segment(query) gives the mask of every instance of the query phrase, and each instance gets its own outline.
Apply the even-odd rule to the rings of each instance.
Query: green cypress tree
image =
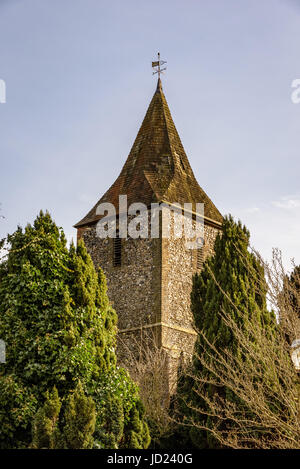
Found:
[[[223,399],[234,402],[242,409],[244,404],[233,391],[220,382],[218,386],[214,384],[218,378],[204,362],[214,367],[214,352],[212,348],[207,347],[207,341],[214,346],[217,351],[224,351],[229,350],[232,355],[244,362],[246,367],[247,361],[251,360],[237,339],[232,329],[223,319],[224,315],[233,319],[238,328],[247,334],[249,322],[254,322],[273,335],[276,329],[275,315],[266,308],[266,287],[263,268],[254,254],[249,251],[249,231],[239,223],[235,223],[230,215],[224,221],[222,234],[218,235],[215,242],[215,253],[205,263],[202,271],[194,276],[191,298],[191,306],[196,330],[201,331],[198,335],[195,345],[192,365],[187,374],[180,378],[177,393],[182,422],[188,424],[193,422],[198,425],[186,426],[179,426],[179,432],[177,436],[188,445],[198,448],[216,447],[220,445],[209,430],[218,425],[225,426],[231,424],[214,418],[212,409],[209,408],[205,395],[210,399],[219,396]],[[196,389],[199,384],[198,378],[203,379],[202,395],[197,394]],[[209,385],[210,377],[213,383]],[[206,360],[199,360],[200,356]],[[249,336],[249,341],[254,339]]]
[[[93,436],[95,429],[96,415],[95,408],[95,404],[92,398],[85,395],[81,382],[79,382],[75,390],[68,399],[65,411],[64,418],[65,425],[64,425],[62,433],[62,438],[64,442],[64,449],[88,449],[93,447]]]
[[[61,406],[61,401],[58,395],[57,389],[54,387],[51,393],[46,392],[46,399],[44,405],[37,412],[34,418],[32,431],[33,435],[33,439],[31,447],[35,449],[53,449],[57,447],[60,436],[58,427],[58,423]]]
[[[96,415],[95,408],[95,404],[92,398],[86,396],[80,381],[79,381],[74,392],[71,393],[67,399],[63,416],[61,411],[61,401],[58,395],[57,389],[54,387],[51,393],[46,392],[46,399],[44,405],[36,413],[33,423],[33,439],[31,447],[35,449],[52,449],[56,448],[63,449],[88,449],[93,447],[93,435],[95,428]]]
[[[93,398],[96,406],[95,447],[107,448],[107,441],[101,441],[102,430],[107,424],[107,419],[119,420],[122,431],[118,433],[116,445],[127,447],[130,443],[132,410],[136,409],[143,428],[140,447],[147,447],[149,440],[137,388],[124,370],[117,367],[115,351],[117,317],[107,298],[105,277],[102,271],[96,272],[92,261],[86,250],[82,241],[68,249],[63,231],[56,226],[49,214],[41,212],[32,226],[28,225],[24,231],[20,228],[7,239],[11,247],[7,260],[0,265],[0,338],[6,342],[6,363],[0,365],[0,390],[1,394],[0,411],[0,448],[28,447],[31,441],[31,426],[36,413],[45,404],[45,394],[55,387],[61,400],[63,414],[70,392],[74,391],[79,380],[88,396]],[[110,398],[118,402],[118,411],[108,416],[105,409],[110,406]]]

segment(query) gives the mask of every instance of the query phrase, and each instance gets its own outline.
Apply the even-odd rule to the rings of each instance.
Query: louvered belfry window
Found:
[[[113,266],[116,267],[120,267],[122,262],[122,240],[119,236],[119,232],[117,229],[116,238],[113,239]]]
[[[204,240],[202,245],[198,247],[197,252],[197,270],[201,270],[203,266],[204,260]]]

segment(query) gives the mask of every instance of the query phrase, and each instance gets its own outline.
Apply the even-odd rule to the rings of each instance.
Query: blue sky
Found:
[[[0,238],[15,230],[17,225],[32,222],[40,209],[47,209],[70,238],[76,235],[72,225],[83,216],[115,180],[129,152],[156,86],[151,69],[151,62],[159,50],[168,63],[167,73],[163,76],[163,88],[184,146],[198,181],[223,214],[230,213],[244,222],[251,231],[251,242],[266,258],[270,257],[272,247],[281,247],[286,261],[292,257],[300,264],[300,158],[300,106],[291,102],[291,82],[300,76],[300,2],[289,0],[150,0],[0,0],[0,79],[5,80],[7,91],[6,104],[0,104],[1,211],[5,218],[0,220]]]

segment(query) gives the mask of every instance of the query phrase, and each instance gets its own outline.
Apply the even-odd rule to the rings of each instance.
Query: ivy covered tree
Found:
[[[195,327],[198,332],[191,366],[179,378],[177,396],[177,410],[180,416],[178,431],[173,440],[186,447],[211,448],[226,446],[226,442],[232,447],[259,447],[259,440],[267,447],[275,432],[289,433],[288,427],[282,429],[288,420],[291,429],[296,421],[297,409],[293,407],[297,400],[297,387],[294,380],[295,376],[288,353],[278,335],[278,328],[273,312],[269,312],[266,303],[266,285],[263,268],[257,257],[249,249],[249,232],[240,222],[236,223],[230,215],[225,218],[222,233],[217,236],[215,243],[215,252],[205,263],[202,271],[194,276],[191,298],[191,305]],[[277,429],[272,428],[275,421]],[[281,442],[285,438],[281,435]]]
[[[0,365],[0,448],[22,448],[30,446],[33,420],[37,427],[43,413],[51,420],[50,410],[58,412],[58,402],[62,403],[60,413],[63,417],[57,423],[59,433],[65,424],[69,426],[69,434],[74,429],[69,408],[67,413],[67,404],[79,381],[86,396],[92,398],[95,405],[96,416],[93,446],[97,448],[147,447],[150,441],[148,429],[136,386],[125,371],[117,366],[115,351],[117,317],[108,300],[105,276],[101,270],[96,271],[82,241],[68,249],[63,231],[56,226],[49,214],[41,212],[32,226],[28,225],[24,231],[20,228],[7,239],[11,247],[7,259],[0,266],[0,338],[6,342],[6,363]],[[49,446],[53,445],[53,440],[49,437]]]

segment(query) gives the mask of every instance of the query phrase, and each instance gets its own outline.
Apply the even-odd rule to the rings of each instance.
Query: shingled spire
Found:
[[[222,216],[211,200],[199,185],[194,175],[174,123],[165,97],[162,88],[161,81],[159,77],[157,87],[137,136],[128,157],[118,178],[110,188],[84,218],[74,226],[78,228],[95,223],[100,217],[96,213],[96,209],[99,204],[105,202],[111,202],[117,210],[119,202],[119,195],[127,195],[129,205],[135,202],[141,202],[149,206],[153,202],[183,203],[192,203],[195,208],[195,203],[204,203],[204,212],[205,218],[218,223],[222,223]]]
[[[190,305],[193,275],[201,269],[204,261],[214,252],[214,244],[216,237],[222,230],[222,216],[215,206],[198,184],[192,170],[176,129],[164,95],[159,77],[155,92],[131,150],[119,176],[114,183],[86,216],[76,225],[78,238],[82,238],[96,267],[102,267],[107,280],[109,298],[118,315],[118,329],[119,333],[118,356],[121,363],[126,363],[129,349],[139,360],[138,349],[142,339],[148,347],[154,337],[158,346],[164,349],[168,355],[165,378],[170,393],[176,380],[176,367],[183,354],[185,358],[192,354],[196,337]],[[197,203],[204,203],[203,244],[189,248],[186,242],[189,238],[184,231],[180,237],[171,229],[168,237],[163,235],[163,212],[158,237],[153,236],[150,225],[150,236],[128,237],[124,238],[116,233],[114,238],[99,236],[96,222],[102,217],[96,214],[98,205],[107,202],[112,203],[118,212],[120,195],[127,195],[128,206],[136,202],[144,203],[151,210],[151,203],[163,202],[173,204],[192,203],[194,211]],[[158,61],[152,63],[153,68],[158,68],[158,75],[164,70],[159,67],[164,63],[158,53]],[[133,218],[128,214],[127,221],[131,223]],[[198,220],[194,216],[195,226],[199,226]],[[176,219],[170,216],[171,224]],[[149,226],[151,217],[147,216]]]

